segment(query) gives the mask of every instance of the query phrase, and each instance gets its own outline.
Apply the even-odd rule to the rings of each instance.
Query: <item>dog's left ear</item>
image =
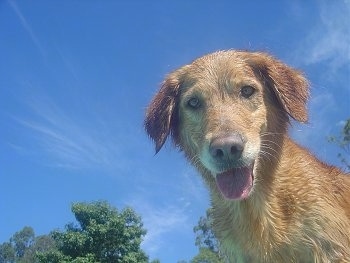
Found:
[[[248,60],[254,70],[273,91],[280,105],[285,112],[294,119],[300,122],[308,122],[308,115],[306,105],[309,95],[309,84],[308,82],[301,72],[290,67],[267,54],[258,52],[253,54]]]

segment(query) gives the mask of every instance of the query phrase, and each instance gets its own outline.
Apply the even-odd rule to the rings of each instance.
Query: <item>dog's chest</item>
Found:
[[[312,262],[312,254],[309,247],[302,245],[300,247],[293,237],[280,234],[285,231],[279,230],[274,222],[267,217],[258,217],[249,212],[242,216],[242,210],[239,216],[236,207],[236,211],[231,209],[223,209],[220,216],[218,213],[220,209],[216,210],[214,217],[214,221],[213,228],[218,238],[224,253],[228,258],[229,262],[255,262],[260,263],[275,262]]]

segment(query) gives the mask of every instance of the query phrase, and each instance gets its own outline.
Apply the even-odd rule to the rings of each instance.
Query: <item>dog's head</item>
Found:
[[[176,144],[200,170],[216,184],[221,193],[228,199],[243,199],[248,197],[253,187],[257,174],[257,167],[265,159],[271,161],[275,159],[280,146],[278,140],[285,132],[290,117],[301,122],[307,122],[307,115],[306,104],[308,96],[308,83],[301,73],[289,67],[265,53],[237,51],[220,51],[200,58],[168,75],[147,111],[145,123],[146,131],[156,144],[156,152],[159,151],[170,134]]]

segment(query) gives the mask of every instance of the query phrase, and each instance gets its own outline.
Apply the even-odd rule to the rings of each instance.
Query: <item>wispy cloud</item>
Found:
[[[209,194],[203,185],[202,178],[191,168],[186,168],[173,176],[168,173],[169,178],[167,180],[171,184],[166,186],[169,191],[164,191],[163,187],[147,186],[144,184],[137,190],[137,194],[133,193],[129,200],[124,203],[133,207],[137,212],[141,214],[147,233],[142,244],[143,249],[153,258],[157,258],[160,253],[164,255],[164,251],[171,250],[172,244],[172,240],[168,237],[173,237],[179,235],[189,239],[193,238],[193,243],[195,238],[193,232],[193,227],[197,222],[198,218],[198,214],[204,214],[209,202]],[[150,178],[153,182],[161,180],[156,175]],[[173,180],[176,180],[176,184]]]
[[[185,200],[191,204],[192,201],[196,203],[198,202],[202,202],[208,200],[208,189],[206,189],[204,182],[201,177],[198,173],[199,172],[195,171],[193,167],[189,166],[187,170],[182,173],[180,188],[182,189],[183,193],[183,200]]]
[[[348,94],[349,80],[348,74],[350,69],[350,1],[322,1],[318,1],[314,9],[318,17],[305,36],[299,40],[299,44],[291,55],[291,59],[294,60],[294,64],[298,65],[311,74],[315,66],[323,70],[310,77],[312,94],[309,106],[309,115],[310,124],[304,125],[295,124],[291,132],[292,136],[304,145],[307,145],[323,159],[330,160],[333,153],[330,150],[331,146],[327,144],[327,136],[333,132],[337,124],[349,110],[347,109],[340,109],[335,101],[343,99],[338,94]],[[334,90],[343,89],[340,93]]]
[[[193,225],[188,223],[188,213],[187,208],[189,204],[185,202],[178,206],[176,205],[169,205],[165,207],[160,207],[159,204],[153,204],[146,200],[140,198],[131,202],[132,206],[141,214],[147,233],[141,246],[153,257],[159,250],[170,244],[165,242],[169,242],[168,237],[172,233],[178,233],[185,230],[187,224],[191,229]]]
[[[296,53],[297,58],[304,64],[308,65],[323,62],[327,62],[332,74],[338,69],[345,66],[349,67],[350,57],[350,1],[319,1],[318,11],[319,10],[319,19],[307,36],[302,40],[301,40],[299,48],[297,48]]]
[[[107,128],[102,121],[91,120],[84,124],[81,119],[75,118],[58,107],[54,102],[47,98],[38,100],[35,100],[29,103],[29,108],[33,115],[31,118],[13,117],[17,122],[27,129],[25,131],[25,136],[30,136],[35,139],[36,151],[42,151],[49,155],[52,160],[51,165],[62,167],[79,169],[90,168],[100,168],[107,169],[121,165],[123,160],[117,160],[119,153],[115,136],[110,135]]]
[[[25,17],[21,11],[16,1],[12,0],[9,0],[7,1],[19,19],[21,24],[25,30],[29,35],[31,39],[34,44],[38,49],[43,56],[45,56],[46,52],[38,38],[34,32],[30,24]]]
[[[298,141],[304,145],[318,145],[318,149],[320,144],[319,142],[326,141],[326,136],[332,129],[332,125],[324,120],[326,115],[334,111],[336,103],[332,94],[322,89],[313,96],[309,111],[309,116],[310,122],[307,126],[294,123],[293,127],[295,128],[291,132],[292,136]]]

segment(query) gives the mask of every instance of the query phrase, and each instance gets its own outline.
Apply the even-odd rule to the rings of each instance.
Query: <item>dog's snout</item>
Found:
[[[223,159],[227,159],[238,160],[241,156],[244,149],[245,142],[239,134],[233,133],[235,134],[223,136],[215,138],[211,141],[209,148],[210,154],[213,158],[218,160]]]

